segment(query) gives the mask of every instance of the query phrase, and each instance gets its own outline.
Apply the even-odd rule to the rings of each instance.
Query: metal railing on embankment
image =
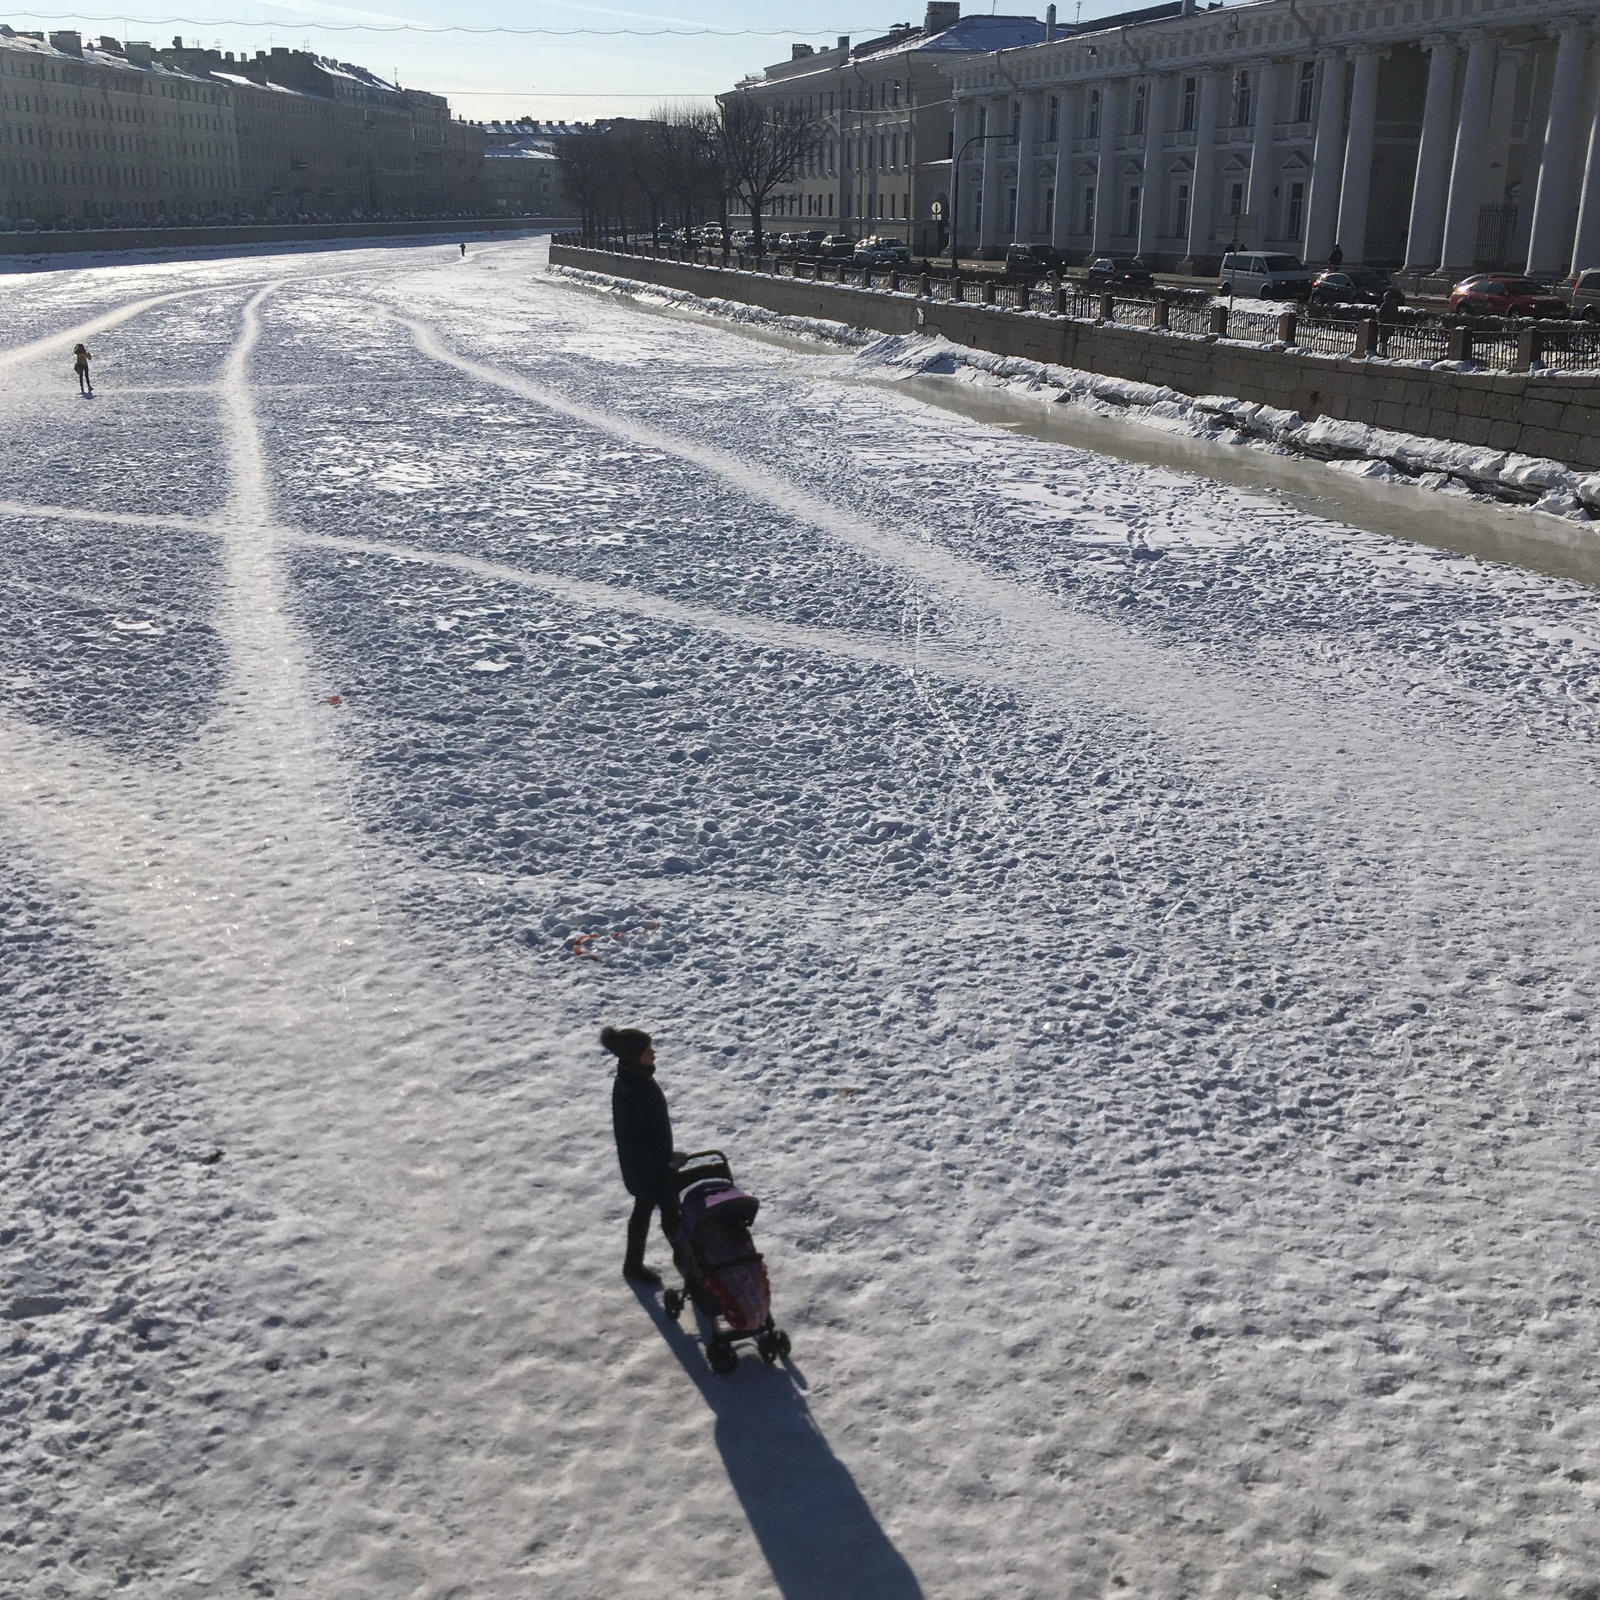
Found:
[[[1345,358],[1383,360],[1508,373],[1600,372],[1600,328],[1591,324],[1507,319],[1442,319],[1430,313],[1403,312],[1395,319],[1350,314],[1359,308],[1339,307],[1326,313],[1304,308],[1264,309],[1257,304],[1230,305],[1203,291],[1156,290],[1148,294],[1107,293],[1073,279],[1051,278],[1048,283],[1009,281],[992,272],[965,278],[949,272],[829,260],[557,235],[556,242],[610,253],[870,290],[937,301],[984,305],[995,309],[1248,344],[1267,349]]]

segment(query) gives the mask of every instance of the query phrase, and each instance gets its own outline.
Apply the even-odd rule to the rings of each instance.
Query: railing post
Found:
[[[932,298],[931,273],[922,273],[919,279],[918,295],[922,298]]]
[[[996,304],[996,281],[993,274],[986,276],[983,286],[983,305],[992,306]]]
[[[1210,315],[1209,332],[1213,338],[1219,338],[1226,337],[1228,328],[1228,307],[1224,305],[1212,306]]]
[[[1053,311],[1055,315],[1065,317],[1068,313],[1069,289],[1056,274],[1053,286]]]
[[[1294,346],[1296,340],[1298,319],[1296,312],[1289,310],[1279,314],[1277,325],[1277,336],[1279,341],[1286,346]]]
[[[890,293],[898,293],[900,288],[899,274],[897,270],[892,269],[889,274],[888,285],[888,289]]]
[[[1111,322],[1115,320],[1115,310],[1114,295],[1110,292],[1103,292],[1099,299],[1098,320],[1102,322]]]
[[[1518,371],[1529,371],[1536,367],[1543,365],[1544,341],[1543,331],[1535,326],[1530,326],[1520,331],[1518,337]]]
[[[1447,350],[1447,359],[1453,362],[1469,362],[1473,361],[1472,348],[1472,329],[1465,325],[1457,325],[1449,330]]]
[[[1378,324],[1374,318],[1364,318],[1359,320],[1356,326],[1356,332],[1353,359],[1366,359],[1374,355],[1377,347]]]

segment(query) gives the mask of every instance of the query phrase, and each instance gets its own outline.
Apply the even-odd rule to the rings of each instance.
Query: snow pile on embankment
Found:
[[[774,331],[852,348],[861,362],[888,376],[946,376],[1056,403],[1080,405],[1102,414],[1189,436],[1309,457],[1364,478],[1513,502],[1581,523],[1600,518],[1600,473],[1585,475],[1555,461],[1325,417],[1307,421],[1301,414],[1229,396],[1190,397],[1170,388],[980,350],[926,335],[874,335],[831,320],[787,316],[748,304],[577,269],[552,267],[550,271],[602,290]]]
[[[1197,437],[1269,447],[1320,459],[1364,477],[1411,483],[1419,487],[1513,500],[1568,519],[1587,521],[1600,514],[1600,474],[1583,475],[1558,462],[1325,417],[1308,421],[1299,413],[1226,396],[1191,397],[1165,387],[975,350],[938,337],[887,335],[860,350],[858,360],[887,372],[908,375],[947,375],[1063,403],[1081,404],[1101,413]]]

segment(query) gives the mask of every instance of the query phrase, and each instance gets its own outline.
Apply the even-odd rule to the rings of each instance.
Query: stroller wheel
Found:
[[[782,1358],[788,1357],[791,1352],[791,1342],[788,1333],[781,1329],[776,1329],[770,1337],[776,1356]]]
[[[676,1289],[667,1289],[663,1296],[663,1308],[668,1317],[675,1322],[679,1320],[683,1311],[685,1302],[683,1293]]]
[[[721,1375],[731,1374],[737,1367],[739,1358],[737,1352],[732,1345],[721,1339],[714,1339],[707,1347],[708,1362],[713,1371]]]
[[[769,1332],[764,1332],[757,1337],[756,1344],[757,1351],[764,1363],[771,1364],[777,1360],[778,1354],[774,1335]]]

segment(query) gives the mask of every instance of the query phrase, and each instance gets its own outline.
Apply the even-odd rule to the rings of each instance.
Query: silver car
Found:
[[[1303,264],[1299,258],[1290,255],[1249,252],[1230,252],[1224,255],[1219,275],[1221,292],[1239,297],[1268,299],[1305,298],[1317,274]]]

